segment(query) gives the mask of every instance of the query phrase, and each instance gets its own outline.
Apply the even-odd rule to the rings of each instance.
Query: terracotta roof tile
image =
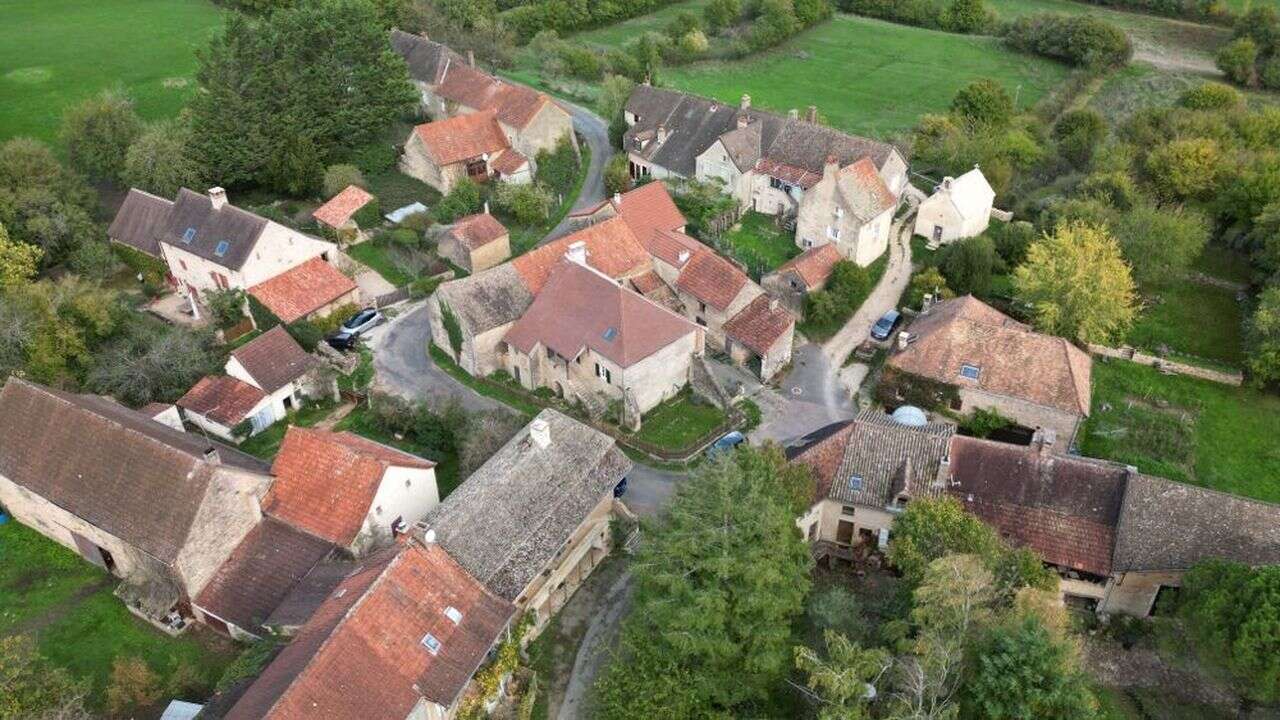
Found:
[[[776,306],[767,294],[762,293],[736,315],[724,324],[723,329],[727,335],[763,357],[772,347],[794,329],[795,320],[788,312]]]
[[[264,509],[271,514],[308,532],[342,546],[350,546],[359,533],[370,510],[385,473],[390,467],[433,468],[435,463],[346,432],[330,432],[293,426],[288,429],[272,467],[276,479],[264,502]]]
[[[831,273],[835,263],[843,259],[838,249],[834,243],[827,243],[810,249],[780,266],[778,272],[792,271],[804,282],[807,290],[812,291],[821,287],[825,284]]]
[[[235,378],[224,375],[205,376],[181,398],[175,403],[181,408],[196,413],[230,428],[247,419],[253,411],[267,396],[261,389]]]
[[[655,271],[650,271],[632,278],[631,282],[636,291],[643,295],[646,295],[662,288],[665,284]]]
[[[316,257],[249,289],[249,293],[259,300],[283,322],[290,323],[307,316],[357,289],[355,282],[344,275],[320,257]]]
[[[280,324],[230,353],[261,388],[267,393],[271,393],[300,378],[317,365],[318,361],[304,350]]]
[[[610,201],[620,215],[631,227],[637,238],[644,242],[655,230],[680,231],[686,224],[686,220],[672,199],[664,183],[657,181],[653,181],[631,190]]]
[[[507,140],[500,128],[493,113],[485,111],[461,115],[433,122],[417,125],[414,130],[435,163],[442,166],[461,162],[487,154],[494,154],[509,148]]]
[[[528,166],[528,160],[524,155],[513,149],[505,149],[497,152],[495,157],[490,158],[490,166],[493,170],[503,176],[510,176],[515,174]]]
[[[627,289],[621,287],[600,273],[564,259],[553,271],[531,306],[503,337],[505,341],[528,355],[538,343],[571,360],[588,348],[625,368],[650,356],[657,351],[698,330],[693,323]]]
[[[677,277],[676,288],[687,293],[719,310],[727,309],[740,292],[750,281],[746,274],[731,263],[708,249],[706,252],[695,254]]]
[[[571,244],[581,241],[585,243],[588,264],[615,279],[642,272],[650,268],[650,257],[627,224],[621,218],[614,218],[585,228],[513,259],[512,264],[532,293],[538,293],[552,270],[564,257]]]
[[[649,234],[648,239],[642,242],[650,254],[656,258],[677,269],[682,269],[694,255],[709,251],[707,247],[695,239],[683,233],[663,229],[659,229]]]
[[[452,236],[469,249],[476,250],[508,234],[508,230],[495,218],[487,213],[480,213],[459,218],[450,230]]]
[[[755,165],[756,171],[778,179],[791,185],[795,185],[807,190],[820,181],[822,177],[821,173],[790,165],[767,158],[761,158]]]
[[[501,80],[470,66],[455,63],[451,63],[444,73],[444,78],[436,92],[446,99],[476,110],[490,111],[505,124],[524,129],[550,100],[547,96],[530,88]]]
[[[1091,363],[1089,356],[1062,338],[1037,333],[970,296],[940,302],[906,328],[914,339],[907,349],[893,353],[888,360],[890,367],[952,385],[974,382],[960,378],[961,365],[972,365],[980,368],[976,386],[986,392],[1021,399],[1074,414],[1089,415]]]
[[[334,228],[340,228],[348,222],[356,212],[373,200],[373,196],[362,188],[354,185],[350,185],[315,210],[312,215],[317,221]]]
[[[898,201],[881,177],[875,165],[869,157],[864,157],[841,169],[837,177],[837,185],[847,207],[857,216],[865,221],[869,221],[894,208]]]

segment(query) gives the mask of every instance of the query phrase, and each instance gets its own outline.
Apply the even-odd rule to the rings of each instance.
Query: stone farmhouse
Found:
[[[625,107],[626,132],[623,140],[633,178],[689,178],[705,181],[718,180],[742,208],[795,220],[797,246],[807,249],[830,243],[836,244],[842,255],[865,267],[886,250],[893,213],[907,184],[907,164],[900,152],[891,145],[849,135],[817,124],[817,110],[811,106],[804,120],[793,110],[786,118],[753,108],[745,94],[737,107],[675,91],[643,85],[635,88]]]
[[[326,264],[336,258],[336,245],[309,236],[229,204],[225,190],[216,186],[203,195],[183,188],[172,202],[135,189],[130,191],[108,230],[110,239],[163,260],[167,265],[171,281],[183,294],[198,300],[201,293],[232,288],[252,291],[271,280],[312,260]],[[304,276],[292,280],[292,284],[307,283],[307,300],[328,295],[331,301],[343,293],[311,286],[335,282],[343,276],[335,270],[325,274],[314,269]],[[344,292],[350,293],[354,286],[343,284]]]
[[[772,297],[777,298],[788,311],[798,318],[803,319],[804,315],[805,299],[811,293],[824,289],[833,271],[835,264],[843,258],[836,245],[829,243],[812,248],[789,260],[775,270],[762,277],[761,284]]]
[[[176,403],[187,421],[225,440],[236,442],[233,429],[246,419],[252,423],[251,434],[257,434],[299,407],[305,398],[337,397],[336,381],[321,371],[319,362],[300,347],[282,326],[278,325],[231,353],[224,367],[225,374],[204,377]]]
[[[421,92],[423,112],[435,120],[482,112],[492,112],[510,148],[530,160],[532,169],[536,171],[536,156],[541,150],[553,151],[563,139],[577,147],[570,114],[548,96],[525,86],[506,82],[476,68],[472,53],[465,59],[441,43],[432,41],[424,35],[415,35],[392,29],[390,36],[393,49],[406,59],[412,79]]]
[[[287,431],[271,469],[276,478],[263,504],[266,512],[310,534],[323,539],[358,557],[384,546],[421,519],[440,502],[433,462],[347,432],[331,432],[292,426]]]
[[[924,406],[948,405],[951,410],[966,415],[977,409],[994,411],[1023,427],[1027,435],[1040,428],[1054,431],[1064,452],[1071,445],[1091,406],[1091,357],[1063,338],[1037,333],[969,295],[934,304],[902,331],[888,359],[878,393],[881,401],[892,408],[905,403]]]
[[[461,217],[453,225],[439,234],[437,246],[439,254],[470,273],[476,273],[497,265],[509,259],[511,254],[509,231],[489,213],[486,203],[485,212]]]
[[[977,166],[957,178],[945,177],[932,195],[921,202],[918,209],[913,234],[928,238],[931,248],[960,239],[977,236],[986,231],[990,221],[995,193]]]
[[[72,550],[123,580],[119,593],[133,612],[167,627],[181,627],[187,604],[198,595],[239,544],[263,520],[259,502],[272,482],[265,463],[199,435],[184,433],[102,396],[63,393],[12,376],[0,392],[0,502],[17,520]]]
[[[816,481],[815,505],[796,523],[814,545],[815,555],[850,558],[857,545],[870,542],[882,546],[890,538],[893,519],[914,499],[949,495],[998,531],[1007,542],[1032,549],[1061,577],[1061,590],[1067,602],[1106,613],[1149,615],[1161,590],[1179,587],[1183,573],[1200,560],[1220,558],[1252,564],[1280,563],[1280,507],[1142,474],[1130,466],[1057,453],[1050,433],[1041,433],[1031,447],[955,435],[950,425],[926,423],[906,412],[890,416],[869,409],[852,421],[823,428],[787,452],[791,460],[810,466]]]
[[[447,195],[460,180],[467,179],[481,184],[491,179],[520,184],[533,182],[533,166],[528,157],[513,148],[492,111],[486,110],[418,125],[412,129],[400,160],[400,171],[420,180]]]

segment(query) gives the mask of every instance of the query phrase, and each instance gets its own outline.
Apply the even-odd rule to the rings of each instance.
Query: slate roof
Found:
[[[447,307],[458,320],[461,328],[471,334],[478,334],[517,320],[533,301],[534,295],[512,261],[463,278],[446,282],[438,287],[435,294],[442,307]]]
[[[230,353],[265,393],[272,393],[297,380],[318,365],[318,361],[304,350],[288,333],[282,325],[278,325]]]
[[[794,272],[805,285],[806,290],[811,291],[824,286],[831,273],[835,263],[843,259],[838,249],[834,243],[827,243],[807,250],[798,256],[789,260],[778,268],[777,272]]]
[[[220,464],[266,475],[266,466],[258,460],[201,436],[178,431],[102,396],[67,394],[11,376],[0,394],[0,475],[169,565],[175,561]],[[205,453],[216,451],[217,461],[206,460]]]
[[[509,145],[492,112],[483,111],[448,118],[415,126],[413,132],[418,136],[431,159],[439,167],[469,160],[487,154],[492,155],[507,149]]]
[[[528,586],[532,580],[555,560],[557,554],[593,509],[608,495],[633,465],[615,446],[613,438],[548,408],[536,417],[549,423],[551,440],[548,448],[540,448],[531,440],[528,427],[521,430],[424,519],[425,526],[435,531],[438,543],[465,569],[503,599],[515,600]]]
[[[230,720],[294,720],[322,718],[361,718],[369,720],[403,720],[423,697],[448,709],[460,694],[514,615],[514,607],[491,594],[438,545],[423,545],[415,541],[389,548],[366,561],[333,591],[287,647],[282,650],[224,718]],[[423,642],[428,633],[440,643],[435,654]],[[444,613],[450,607],[462,613],[457,624]]]
[[[258,628],[308,572],[336,547],[329,542],[301,531],[271,517],[265,517],[245,537],[196,597],[195,604],[224,620],[250,632],[258,633]]]
[[[863,410],[852,423],[841,460],[834,474],[819,488],[820,496],[843,502],[882,508],[888,506],[900,492],[914,498],[936,496],[943,490],[936,485],[938,466],[947,453],[947,444],[955,430],[953,425],[942,423],[931,423],[919,428],[900,424],[879,410]]]
[[[704,247],[703,251],[693,255],[676,279],[676,288],[721,311],[726,310],[750,280],[743,272],[730,262]]]
[[[786,456],[788,460],[807,466],[813,475],[814,483],[814,500],[824,499],[838,472],[854,425],[853,421],[844,421],[830,424],[803,436],[795,445],[786,447]]]
[[[284,323],[291,323],[307,316],[357,289],[357,284],[320,257],[315,257],[250,288],[249,293],[262,303]]]
[[[462,217],[457,220],[450,231],[451,235],[470,250],[476,250],[508,234],[508,231],[498,220],[488,213],[480,213]]]
[[[228,269],[240,270],[252,253],[261,234],[268,224],[267,219],[236,207],[228,203],[215,210],[208,195],[181,188],[165,221],[159,226],[158,239]],[[228,243],[226,251],[220,256],[217,251],[222,242]],[[194,230],[191,242],[184,240],[187,230]]]
[[[435,91],[443,98],[475,110],[492,112],[501,123],[520,129],[525,128],[547,104],[553,104],[547,96],[526,86],[504,81],[463,63],[451,63],[445,69],[443,79]]]
[[[1037,333],[971,296],[964,296],[939,303],[911,323],[906,329],[914,339],[907,349],[890,354],[888,364],[893,368],[951,385],[971,385],[988,393],[1016,398],[1073,414],[1088,415],[1090,411],[1091,385],[1091,360],[1087,354],[1062,338]],[[961,366],[967,364],[979,367],[979,379],[975,381],[960,378]]]
[[[1113,564],[1117,571],[1185,570],[1201,560],[1216,558],[1256,565],[1280,563],[1280,506],[1159,478],[1136,474],[1130,477],[1121,509]]]
[[[160,257],[160,251],[157,230],[174,205],[171,201],[137,189],[130,189],[108,230],[108,237],[131,247],[152,257]]]
[[[553,269],[559,264],[572,244],[582,241],[585,245],[588,265],[613,278],[619,278],[648,269],[650,265],[649,255],[627,223],[622,218],[613,218],[585,228],[535,249],[516,258],[511,263],[520,275],[531,292],[538,293]]]
[[[1042,451],[1038,446],[1021,446],[956,435],[951,444],[949,493],[977,516],[997,529],[1009,541],[1035,550],[1046,562],[1099,575],[1110,575],[1115,534],[1128,473],[1124,465]]]
[[[619,285],[600,273],[565,259],[554,270],[531,306],[502,339],[527,355],[539,344],[572,361],[588,348],[624,368],[632,366],[682,338],[698,330],[697,326],[674,313]]]
[[[263,503],[265,511],[312,534],[344,547],[353,543],[371,509],[386,472],[391,467],[431,469],[435,463],[347,432],[335,432],[291,426],[286,433],[272,467],[276,479]]]
[[[175,403],[181,408],[203,416],[228,428],[232,428],[249,417],[252,412],[267,396],[261,389],[236,378],[225,375],[210,375],[202,378]]]
[[[783,339],[794,326],[795,320],[788,312],[777,306],[767,294],[761,293],[741,311],[724,324],[723,329],[726,335],[749,348],[758,355],[765,355],[778,342]]]
[[[354,185],[350,185],[315,210],[312,215],[316,220],[332,228],[341,228],[362,208],[375,198],[363,188]]]
[[[441,43],[430,40],[426,37],[405,32],[394,28],[390,33],[391,47],[406,60],[412,79],[434,86],[440,82],[447,66],[453,64],[464,65],[466,61],[462,56]]]

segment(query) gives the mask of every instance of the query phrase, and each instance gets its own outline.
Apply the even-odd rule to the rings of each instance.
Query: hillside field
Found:
[[[0,131],[0,141],[23,135],[56,142],[63,108],[109,87],[123,87],[135,102],[141,117],[150,120],[175,115],[193,92],[197,49],[203,47],[220,21],[220,10],[207,0],[4,0],[0,5]]]

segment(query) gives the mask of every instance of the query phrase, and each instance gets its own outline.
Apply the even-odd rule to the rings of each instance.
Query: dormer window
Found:
[[[979,380],[980,374],[980,369],[978,366],[967,364],[963,364],[960,370],[960,376],[966,379],[974,381]]]
[[[434,635],[427,633],[421,640],[421,645],[425,647],[432,655],[437,655],[441,647],[441,643]]]
[[[188,227],[184,232],[182,239],[184,243],[189,244],[192,242],[196,234],[196,229],[193,227]]]
[[[451,620],[455,625],[460,624],[463,617],[462,612],[453,606],[448,606],[444,612],[445,616]]]

